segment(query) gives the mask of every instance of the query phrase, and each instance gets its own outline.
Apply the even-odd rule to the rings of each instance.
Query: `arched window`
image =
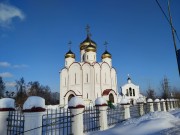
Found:
[[[114,103],[114,97],[112,93],[109,95],[109,101],[112,103]]]
[[[133,88],[133,96],[135,96],[135,90]]]
[[[129,92],[127,88],[126,91],[126,96],[129,96]]]
[[[74,97],[73,93],[72,95],[71,93],[68,98],[68,103],[70,101],[72,97]]]
[[[129,91],[131,97],[132,95],[132,90],[130,86]]]

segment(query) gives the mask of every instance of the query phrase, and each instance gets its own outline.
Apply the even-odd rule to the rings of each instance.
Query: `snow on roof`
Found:
[[[45,108],[45,99],[41,98],[43,97],[33,96],[32,96],[28,97],[28,98],[25,102],[23,106],[23,110],[27,109],[31,109],[35,107],[36,109],[38,107]]]
[[[155,99],[154,102],[160,102],[160,100],[159,99]]]
[[[73,107],[84,106],[84,102],[83,99],[76,96],[74,97],[72,97],[70,101],[68,103],[68,107]]]
[[[154,101],[150,98],[146,101],[148,102],[152,102]]]
[[[11,98],[4,98],[0,99],[0,108],[15,108],[15,100]]]
[[[107,103],[105,99],[101,97],[98,97],[95,101],[95,105],[107,105]]]

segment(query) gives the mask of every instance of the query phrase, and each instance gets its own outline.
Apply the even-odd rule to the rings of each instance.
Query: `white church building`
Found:
[[[60,71],[60,106],[62,106],[66,105],[71,98],[75,96],[82,97],[86,104],[88,104],[94,102],[97,97],[102,97],[109,101],[114,102],[112,103],[117,103],[118,93],[117,80],[117,76],[115,68],[113,68],[112,63],[112,56],[106,49],[104,53],[101,55],[101,60],[103,61],[97,62],[97,44],[92,40],[91,40],[89,32],[87,32],[87,38],[79,45],[80,51],[81,60],[80,62],[76,61],[76,57],[74,53],[73,53],[70,48],[69,50],[65,55],[65,64],[64,68]]]
[[[126,96],[126,98],[130,100],[128,101],[132,104],[136,104],[137,100],[137,99],[142,98],[143,98],[145,102],[146,97],[141,94],[140,95],[140,90],[139,86],[134,84],[134,82],[133,84],[129,75],[128,76],[127,83],[121,87],[121,91],[122,95]]]

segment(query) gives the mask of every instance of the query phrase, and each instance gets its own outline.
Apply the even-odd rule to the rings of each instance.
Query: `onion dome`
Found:
[[[75,58],[75,54],[70,50],[65,54],[65,58]]]
[[[102,59],[107,58],[112,58],[111,54],[106,50],[105,51],[102,55],[101,57]]]
[[[90,43],[86,48],[85,51],[88,52],[96,52],[96,47]]]
[[[87,46],[91,44],[93,46],[96,48],[96,43],[95,42],[91,40],[89,35],[87,35],[87,37],[80,45],[80,50],[82,50],[86,49]]]

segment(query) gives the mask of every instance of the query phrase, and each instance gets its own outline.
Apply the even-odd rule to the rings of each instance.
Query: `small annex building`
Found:
[[[134,84],[134,82],[133,84],[129,75],[128,76],[127,83],[121,87],[121,92],[123,96],[127,96],[125,97],[130,100],[128,101],[132,104],[136,104],[137,99],[140,98],[144,98],[145,100],[145,98],[141,93],[140,95],[140,90],[139,86]]]

